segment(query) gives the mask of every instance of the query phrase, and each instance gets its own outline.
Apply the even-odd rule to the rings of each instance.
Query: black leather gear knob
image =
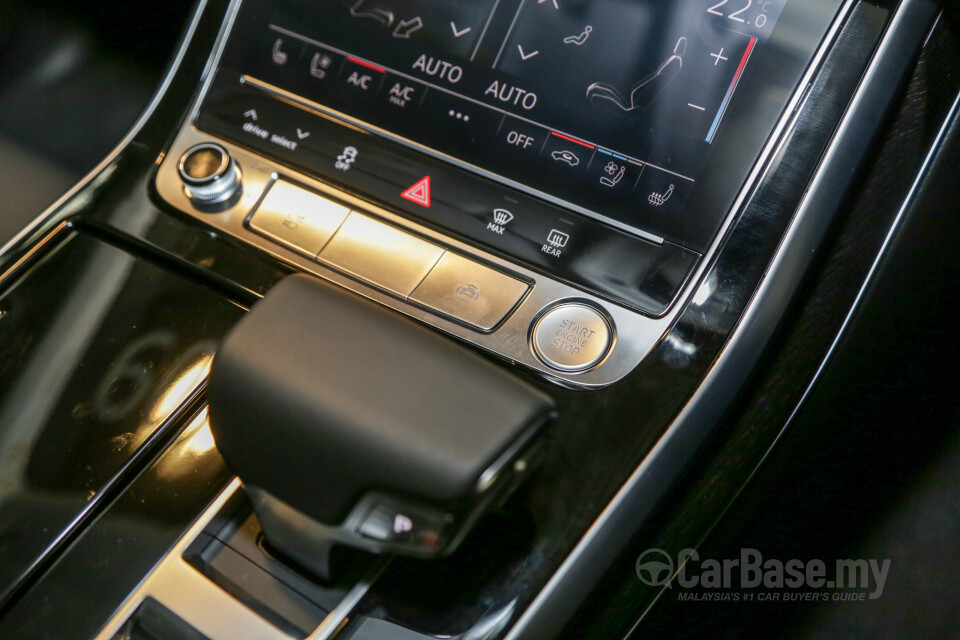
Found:
[[[220,452],[249,489],[269,541],[311,565],[303,556],[324,543],[339,542],[368,549],[428,557],[450,552],[489,503],[510,489],[528,466],[525,456],[540,429],[554,413],[554,403],[548,396],[486,359],[404,316],[343,289],[306,276],[296,275],[283,280],[232,330],[214,359],[208,395],[212,428]]]

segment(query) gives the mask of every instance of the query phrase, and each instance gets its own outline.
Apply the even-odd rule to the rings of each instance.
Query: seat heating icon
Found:
[[[672,196],[675,190],[675,185],[671,184],[665,193],[653,192],[648,198],[648,202],[655,207],[659,207],[666,203]]]

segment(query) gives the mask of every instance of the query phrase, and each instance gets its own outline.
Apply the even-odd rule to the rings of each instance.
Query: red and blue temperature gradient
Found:
[[[744,70],[748,63],[756,45],[757,41],[757,37],[752,37],[749,41],[735,73],[719,108],[715,118],[710,128],[706,138],[706,143],[712,143],[715,135],[743,74]]]

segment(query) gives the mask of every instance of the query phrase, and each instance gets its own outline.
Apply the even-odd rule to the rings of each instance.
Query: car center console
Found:
[[[781,420],[748,435],[728,417],[762,363],[886,124],[940,8],[930,0],[201,0],[157,97],[129,137],[96,171],[0,253],[0,633],[5,638],[189,639],[556,638],[609,573],[628,573],[620,622],[630,628],[661,592],[633,581],[636,547],[696,546],[779,437]],[[658,523],[656,510],[687,489],[680,481],[701,474],[714,490],[683,523]],[[736,450],[720,473],[697,464],[724,444]]]
[[[299,267],[335,281],[567,385],[606,386],[629,373],[662,336],[731,221],[736,203],[786,107],[804,89],[800,80],[838,6],[836,1],[739,3],[601,1],[586,5],[555,2],[406,2],[395,6],[374,1],[314,2],[247,0],[239,7],[212,62],[215,67],[158,173],[157,191],[169,204]],[[188,172],[211,165],[202,185]]]

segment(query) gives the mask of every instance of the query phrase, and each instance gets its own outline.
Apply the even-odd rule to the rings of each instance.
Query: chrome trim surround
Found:
[[[198,204],[207,207],[221,204],[233,198],[242,186],[242,176],[236,164],[228,154],[217,144],[205,143],[187,150],[181,157],[178,163],[178,173],[181,178],[186,195]],[[186,167],[186,161],[193,153],[206,149],[212,149],[221,155],[220,165],[214,173],[202,179],[196,179],[189,176]]]
[[[553,370],[573,372],[590,369],[602,361],[613,347],[615,340],[615,330],[610,320],[599,310],[588,305],[573,301],[563,301],[541,313],[531,326],[530,337],[531,348],[540,360]],[[551,349],[561,329],[568,333],[572,330],[574,334],[573,339],[566,336],[562,344],[571,348]],[[555,323],[546,328],[543,323],[556,318],[561,321],[559,326]],[[540,333],[545,327],[547,332]]]
[[[389,211],[342,192],[303,173],[289,169],[197,129],[193,124],[214,77],[210,72],[189,111],[189,116],[174,140],[158,170],[156,184],[159,195],[170,204],[218,230],[247,243],[288,264],[338,284],[505,359],[533,370],[548,380],[569,388],[594,389],[608,386],[627,376],[668,332],[686,304],[695,295],[713,259],[758,182],[769,161],[785,144],[810,84],[831,45],[857,0],[846,1],[796,88],[708,250],[667,313],[658,319],[649,317],[503,259],[470,244],[464,243]],[[267,187],[281,177],[346,204],[361,212],[370,213],[409,232],[452,249],[465,256],[514,273],[535,283],[530,293],[494,333],[483,334],[381,292],[267,240],[250,231],[243,223]],[[579,299],[603,310],[615,325],[618,338],[605,359],[591,369],[580,372],[560,372],[547,367],[533,354],[528,342],[529,329],[544,310],[569,299]],[[228,150],[242,168],[246,182],[238,203],[219,213],[205,213],[193,206],[183,193],[173,158],[178,158],[187,148],[203,142],[216,142]],[[224,36],[212,52],[208,69],[218,68],[237,10],[233,10],[224,26]],[[236,9],[243,0],[234,0]]]
[[[178,163],[178,170],[183,181],[193,183],[200,186],[218,179],[226,170],[229,166],[230,162],[230,158],[220,146],[208,143],[199,145],[187,151],[180,159]],[[192,153],[203,149],[211,149],[220,154],[221,158],[218,168],[208,176],[200,179],[196,179],[189,175],[186,169],[186,160]]]
[[[612,560],[672,486],[684,462],[689,461],[708,436],[759,359],[775,329],[779,317],[813,257],[813,250],[824,236],[842,184],[849,179],[849,154],[862,151],[864,137],[858,134],[864,122],[873,127],[883,114],[885,98],[878,99],[878,92],[890,92],[890,76],[903,69],[903,51],[922,41],[940,10],[934,0],[903,0],[895,11],[862,80],[820,164],[765,277],[715,363],[687,405],[625,483],[506,636],[506,640],[551,639],[575,611]],[[825,42],[832,42],[858,0],[849,1]],[[938,145],[959,105],[955,104],[936,140]],[[932,149],[918,176],[917,185],[937,148]],[[648,606],[627,635],[628,638],[649,610]],[[886,241],[877,257],[877,265],[889,245]],[[900,221],[899,215],[890,231],[891,237]],[[907,196],[903,209],[914,195],[914,188]]]

